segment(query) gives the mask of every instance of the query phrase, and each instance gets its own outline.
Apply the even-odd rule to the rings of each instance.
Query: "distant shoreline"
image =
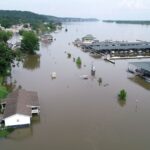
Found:
[[[107,23],[111,23],[124,24],[134,24],[137,25],[135,24],[140,25],[150,25],[150,20],[103,20],[103,22]]]

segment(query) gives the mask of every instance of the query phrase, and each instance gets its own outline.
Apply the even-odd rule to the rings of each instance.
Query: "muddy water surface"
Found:
[[[140,78],[135,78],[126,72],[129,61],[145,61],[143,60],[120,60],[116,61],[115,65],[107,62],[101,59],[95,59],[89,56],[89,54],[83,52],[79,49],[73,46],[72,42],[77,38],[79,38],[87,34],[92,34],[100,40],[110,39],[117,40],[122,40],[135,41],[136,39],[149,40],[150,31],[150,27],[146,26],[108,24],[104,23],[75,23],[65,25],[63,26],[68,28],[68,33],[63,30],[53,34],[56,39],[52,44],[41,43],[40,50],[37,56],[28,56],[23,64],[13,69],[12,74],[13,80],[16,81],[16,85],[28,90],[33,90],[38,92],[41,108],[41,112],[40,119],[34,118],[32,125],[30,128],[16,130],[8,138],[0,140],[0,149],[7,150],[62,150],[136,150],[148,150],[150,147],[149,136],[150,138],[150,116],[150,85]],[[118,101],[117,96],[118,92],[123,88],[126,89],[128,96],[126,102]],[[82,63],[82,67],[79,69],[73,61],[73,57],[76,58],[80,56]],[[90,69],[92,62],[96,68],[96,73],[95,77],[91,76]],[[79,77],[84,74],[89,75],[89,80],[84,80]],[[53,71],[57,73],[57,79],[51,79],[51,74]],[[102,78],[102,82],[100,85],[97,80],[100,76]],[[71,53],[71,58],[67,58],[67,53]]]

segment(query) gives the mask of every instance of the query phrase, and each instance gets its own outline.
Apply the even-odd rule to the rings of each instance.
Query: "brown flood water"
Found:
[[[16,86],[21,85],[24,89],[37,91],[39,97],[41,108],[41,112],[40,119],[34,118],[31,128],[21,129],[16,130],[7,139],[0,139],[0,150],[72,150],[150,150],[150,116],[150,84],[139,78],[132,77],[126,70],[130,61],[145,61],[143,60],[118,60],[115,65],[104,61],[101,59],[95,59],[89,56],[89,54],[83,52],[79,49],[73,46],[72,42],[76,39],[90,33],[97,37],[100,40],[110,39],[117,40],[127,40],[132,41],[137,39],[148,40],[150,33],[150,28],[146,26],[126,25],[122,25],[99,23],[73,23],[75,24],[65,25],[68,29],[68,33],[63,30],[53,34],[56,39],[51,45],[42,43],[38,56],[30,56],[26,59],[25,63],[18,68],[17,67],[13,69],[12,74],[13,80],[16,80]],[[118,92],[123,88],[126,89],[128,96],[125,103],[118,101],[117,96]],[[80,55],[82,62],[82,67],[79,69],[73,61],[73,57],[77,58]],[[94,78],[90,74],[90,70],[92,62],[96,68],[96,74]],[[84,74],[90,75],[88,80],[83,80],[79,77]],[[57,78],[52,80],[50,75],[54,70],[57,74]],[[99,85],[97,80],[100,76],[103,82]],[[72,57],[67,59],[67,52],[71,53]]]

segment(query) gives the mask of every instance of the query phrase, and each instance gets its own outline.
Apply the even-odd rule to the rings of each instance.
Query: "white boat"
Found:
[[[88,79],[88,75],[81,75],[80,78],[84,79]]]
[[[52,78],[56,78],[56,72],[52,72],[51,75]]]
[[[95,72],[96,70],[95,66],[92,65],[91,71]]]

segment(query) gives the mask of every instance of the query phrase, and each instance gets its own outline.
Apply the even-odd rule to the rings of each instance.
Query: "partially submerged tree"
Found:
[[[38,37],[34,32],[30,31],[25,31],[27,32],[23,32],[23,38],[21,42],[21,51],[25,53],[34,54],[35,52],[35,51],[39,50],[39,38]]]
[[[16,53],[9,48],[8,47],[5,43],[0,43],[0,76],[4,76],[10,73],[11,67],[11,63],[12,65],[16,57]]]
[[[12,32],[0,30],[0,42],[2,42],[7,43],[7,42],[12,36],[13,35]]]
[[[127,93],[123,88],[118,95],[119,99],[122,100],[126,100]]]
[[[81,58],[79,56],[76,61],[77,66],[78,65],[81,65],[82,63]]]
[[[78,68],[81,68],[82,62],[80,57],[79,56],[76,60],[76,64]]]
[[[70,57],[71,59],[71,54],[69,53],[67,53],[69,59]]]

